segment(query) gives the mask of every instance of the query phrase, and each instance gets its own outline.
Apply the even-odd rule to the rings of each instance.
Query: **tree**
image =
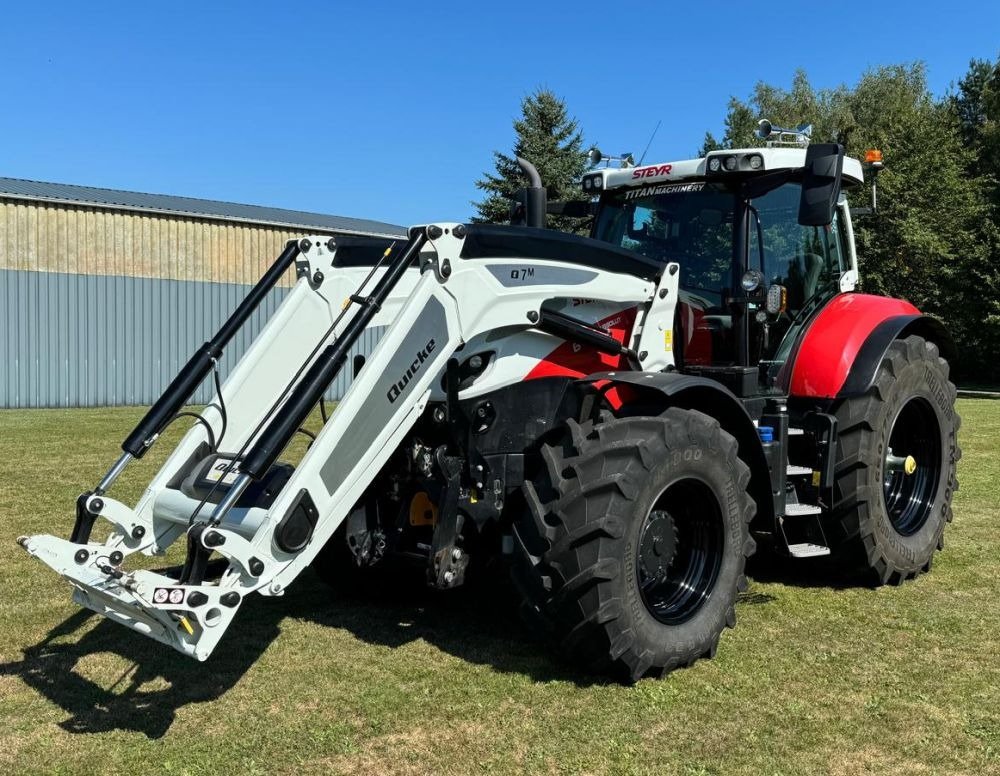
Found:
[[[966,298],[960,301],[969,307],[966,315],[971,325],[967,340],[968,346],[973,348],[984,368],[976,376],[977,380],[986,380],[995,383],[1000,379],[1000,253],[1000,56],[994,64],[983,60],[972,60],[968,71],[958,85],[958,91],[948,97],[948,104],[971,156],[966,171],[970,179],[981,181],[987,203],[987,215],[980,224],[985,259],[968,280]]]
[[[847,106],[848,90],[844,87],[815,91],[811,85],[805,72],[800,69],[794,73],[791,89],[787,91],[764,83],[758,83],[751,98],[745,101],[730,97],[725,123],[726,130],[720,142],[707,132],[701,155],[710,151],[725,148],[761,146],[765,143],[754,135],[759,118],[767,118],[776,126],[792,128],[804,123],[813,125],[813,139],[825,141],[838,138],[852,126]]]
[[[949,101],[935,101],[927,86],[923,64],[878,67],[864,74],[854,87],[814,90],[803,71],[796,72],[790,91],[760,82],[748,100],[730,99],[722,142],[707,134],[705,146],[743,147],[761,144],[752,134],[758,119],[765,117],[780,126],[795,126],[803,122],[814,124],[814,140],[838,139],[850,155],[862,158],[866,147],[882,149],[887,165],[879,177],[879,212],[855,223],[863,289],[908,299],[922,309],[943,319],[959,343],[961,372],[984,379],[1000,380],[1000,285],[994,248],[996,227],[990,220],[984,178],[974,171],[975,153],[964,139],[960,121]],[[859,190],[853,199],[866,196]]]
[[[950,106],[958,121],[964,139],[975,155],[975,162],[971,169],[973,173],[983,176],[990,187],[993,204],[1000,207],[1000,57],[996,63],[972,59],[968,72],[958,85],[958,91],[949,97]]]
[[[509,221],[511,197],[528,184],[513,156],[521,156],[536,165],[550,201],[580,199],[579,181],[587,167],[583,137],[576,120],[569,117],[564,101],[547,89],[540,89],[521,101],[521,118],[513,123],[516,136],[512,157],[498,151],[494,152],[496,174],[486,173],[475,185],[488,195],[481,201],[472,203],[477,209],[476,222],[500,223]],[[580,233],[586,232],[585,219],[549,216],[548,224],[551,228]]]

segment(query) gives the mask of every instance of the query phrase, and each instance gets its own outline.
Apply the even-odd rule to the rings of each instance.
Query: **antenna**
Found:
[[[657,132],[659,128],[662,123],[662,119],[657,122],[657,123],[643,152],[639,160],[638,165],[642,165],[642,163]]]

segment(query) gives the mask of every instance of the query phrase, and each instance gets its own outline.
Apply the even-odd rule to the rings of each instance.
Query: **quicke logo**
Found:
[[[429,357],[434,350],[436,342],[432,338],[422,349],[417,352],[416,357],[407,369],[400,380],[396,381],[387,392],[387,397],[390,403],[394,403],[404,391],[410,381],[416,374],[419,370],[421,366]]]

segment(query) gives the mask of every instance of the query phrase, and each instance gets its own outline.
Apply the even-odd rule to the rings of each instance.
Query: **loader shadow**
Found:
[[[333,593],[308,572],[281,598],[252,597],[244,606],[237,621],[208,661],[200,663],[103,618],[93,625],[94,614],[81,609],[51,630],[38,644],[24,648],[22,660],[0,664],[0,675],[16,676],[70,716],[59,725],[68,732],[80,734],[130,730],[155,740],[167,734],[180,708],[190,704],[212,703],[234,687],[281,632],[282,623],[289,617],[345,630],[367,644],[394,647],[421,639],[454,656],[504,672],[522,673],[536,681],[567,680],[583,686],[607,681],[600,677],[586,676],[557,661],[520,622],[510,596],[502,585],[480,585],[443,594],[435,593],[418,584]],[[109,652],[113,662],[127,666],[114,680],[89,678],[86,660]]]
[[[252,638],[231,646],[218,660],[199,663],[103,618],[81,636],[73,638],[97,616],[86,610],[79,610],[57,626],[40,642],[23,650],[23,660],[0,665],[0,675],[16,675],[36,691],[71,715],[59,725],[70,733],[98,733],[112,731],[134,731],[153,739],[162,737],[173,723],[177,709],[187,704],[208,702],[220,697],[243,676],[277,632],[277,619],[270,623],[265,622]],[[86,676],[80,665],[85,658],[110,653],[128,666],[114,682],[94,681]]]

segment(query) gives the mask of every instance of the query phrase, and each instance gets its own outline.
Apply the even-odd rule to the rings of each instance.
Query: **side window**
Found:
[[[840,208],[836,208],[834,216],[834,219],[830,228],[830,255],[829,268],[831,272],[839,274],[845,271],[849,268],[849,258],[846,248],[846,235],[840,219]]]
[[[798,204],[800,188],[797,184],[786,184],[752,202],[760,218],[760,235],[762,239],[765,282],[781,284],[788,289],[789,307],[792,311],[801,309],[804,303],[839,275],[844,263],[838,216],[829,227],[802,226],[798,222]],[[751,223],[750,260],[751,266],[756,266],[761,254],[761,242],[757,240],[756,224]]]

